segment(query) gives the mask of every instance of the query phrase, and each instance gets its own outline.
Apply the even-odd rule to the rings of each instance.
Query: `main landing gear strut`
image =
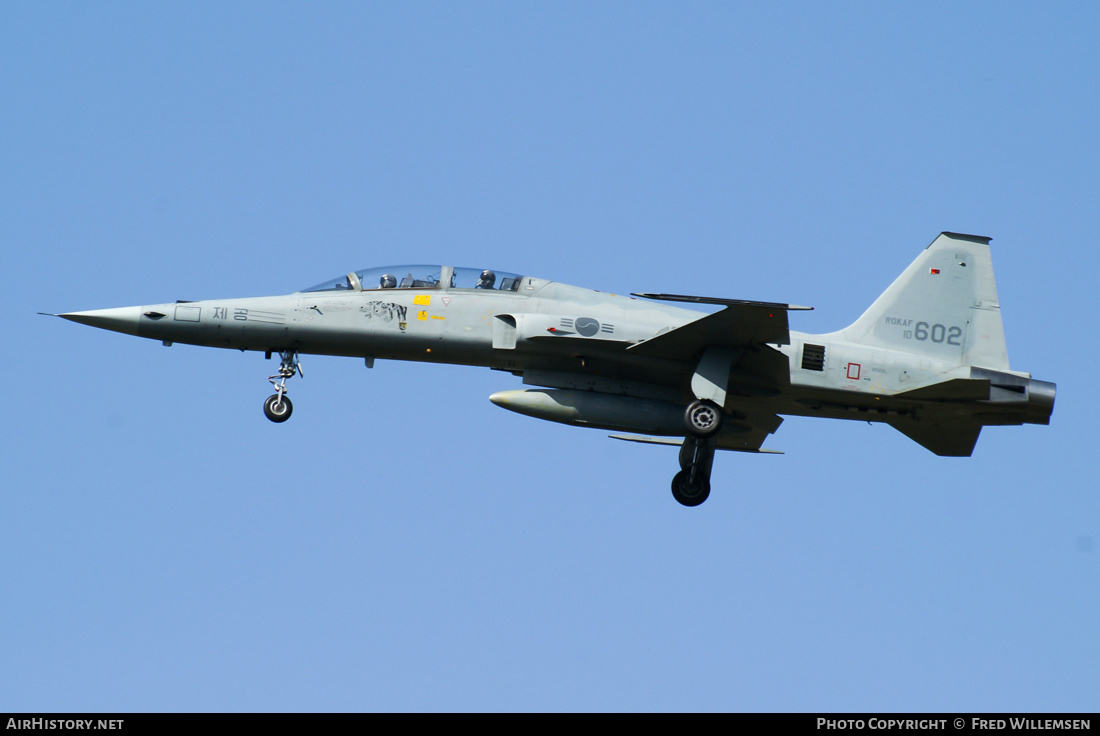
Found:
[[[710,476],[717,442],[716,437],[721,428],[723,417],[723,409],[713,402],[702,400],[692,402],[685,411],[686,436],[681,448],[679,459],[681,470],[674,476],[671,486],[674,498],[684,506],[693,507],[701,504],[708,498],[710,491]]]
[[[264,412],[268,419],[277,423],[285,422],[292,414],[293,406],[289,398],[286,394],[286,380],[297,374],[304,377],[298,358],[297,352],[292,350],[279,351],[281,363],[277,373],[268,379],[275,388],[276,393],[266,399],[264,403]]]

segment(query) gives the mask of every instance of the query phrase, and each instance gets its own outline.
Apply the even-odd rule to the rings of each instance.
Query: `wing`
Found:
[[[652,299],[723,305],[725,309],[631,346],[627,353],[641,356],[688,360],[710,347],[746,348],[758,344],[790,344],[787,311],[811,309],[787,304],[661,294],[633,294]]]
[[[763,441],[778,429],[783,420],[779,415],[762,413],[754,414],[743,414],[734,412],[727,420],[722,431],[717,438],[716,449],[754,453],[783,454],[778,451],[761,448]],[[681,446],[685,439],[681,437],[655,437],[639,435],[609,435],[613,438],[638,443]]]
[[[688,362],[702,358],[697,371],[711,374],[710,380],[717,378],[724,384],[726,375],[743,392],[773,394],[777,387],[789,383],[789,362],[787,357],[769,345],[790,344],[787,311],[811,309],[786,304],[659,294],[635,294],[647,298],[723,305],[724,309],[629,347],[626,354]],[[707,353],[717,360],[713,366],[705,365]],[[723,405],[724,398],[709,397]]]

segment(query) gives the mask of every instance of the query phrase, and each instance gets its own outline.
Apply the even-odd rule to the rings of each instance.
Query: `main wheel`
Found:
[[[287,395],[282,395],[281,400],[279,394],[274,394],[267,399],[264,403],[264,412],[267,418],[271,421],[277,423],[285,422],[291,416],[293,409],[292,403]]]
[[[709,478],[697,478],[693,484],[690,480],[690,473],[686,471],[680,471],[674,476],[671,486],[674,498],[682,505],[692,507],[700,505],[709,498],[710,488]]]
[[[695,400],[685,410],[684,420],[686,430],[694,437],[709,437],[715,434],[721,429],[723,417],[722,409],[712,401],[706,400]]]

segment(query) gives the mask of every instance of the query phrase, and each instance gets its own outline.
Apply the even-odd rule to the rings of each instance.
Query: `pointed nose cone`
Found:
[[[56,316],[78,323],[113,331],[134,335],[138,335],[138,326],[142,315],[140,307],[123,307],[61,314]]]

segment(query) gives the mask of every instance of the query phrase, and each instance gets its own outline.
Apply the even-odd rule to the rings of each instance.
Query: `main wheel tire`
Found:
[[[719,432],[722,426],[723,414],[721,407],[709,400],[696,400],[691,403],[685,411],[684,417],[685,427],[689,434],[696,437],[709,437]]]
[[[288,396],[284,394],[281,398],[277,393],[267,398],[264,404],[264,412],[267,418],[271,421],[277,423],[285,422],[291,415],[293,410],[293,406]]]
[[[673,478],[671,487],[674,498],[681,504],[688,507],[700,506],[709,497],[710,489],[709,479],[703,478],[697,478],[694,484],[690,482],[690,473],[686,471],[680,471]]]

